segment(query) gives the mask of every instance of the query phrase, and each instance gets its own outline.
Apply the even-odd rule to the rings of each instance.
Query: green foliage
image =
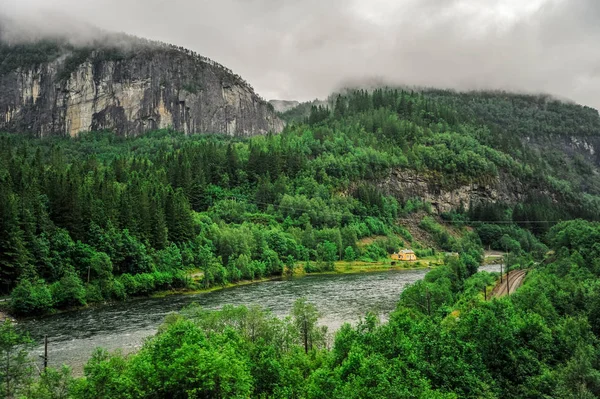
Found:
[[[83,284],[77,275],[71,272],[68,272],[57,282],[51,285],[50,290],[52,294],[53,304],[60,307],[82,306],[86,304],[86,291]]]
[[[51,291],[43,280],[30,281],[25,279],[20,281],[16,288],[12,291],[10,303],[12,311],[19,315],[32,314],[40,314],[45,312],[53,306],[53,300]]]
[[[304,299],[295,303],[291,317],[279,319],[262,310],[227,307],[212,313],[193,306],[169,317],[158,333],[130,357],[97,351],[85,368],[85,378],[73,381],[66,372],[47,371],[36,383],[28,382],[26,368],[0,368],[16,381],[2,393],[39,397],[109,398],[272,397],[322,398],[510,398],[597,397],[600,393],[598,354],[600,350],[600,225],[582,220],[552,223],[576,217],[597,219],[600,212],[600,179],[595,165],[583,155],[544,150],[540,137],[598,135],[600,120],[596,111],[542,97],[435,91],[413,92],[391,89],[349,91],[332,98],[331,107],[313,106],[292,111],[289,118],[296,120],[280,135],[237,139],[159,131],[135,138],[120,138],[106,132],[86,133],[75,139],[49,138],[42,140],[0,134],[0,290],[11,293],[11,307],[18,314],[44,313],[54,306],[69,307],[188,286],[188,270],[203,271],[202,287],[282,274],[300,260],[307,272],[331,270],[336,260],[379,260],[415,238],[397,223],[399,219],[434,214],[432,207],[407,190],[397,191],[393,181],[408,176],[425,180],[432,191],[446,192],[462,187],[491,187],[500,181],[508,187],[531,187],[521,203],[473,202],[443,215],[453,228],[444,227],[435,216],[425,216],[418,225],[434,239],[436,248],[457,253],[402,293],[396,310],[384,324],[371,313],[355,326],[343,325],[332,342],[318,323],[319,311]],[[530,268],[525,285],[508,298],[484,301],[497,276],[476,271],[482,260],[482,245],[510,252],[510,266]],[[18,58],[2,57],[1,74],[54,57],[54,49],[40,47],[16,52]],[[18,335],[11,326],[0,329],[1,356],[20,357]],[[122,60],[130,55],[111,49],[90,53],[89,60]],[[82,52],[68,61],[64,74],[88,57]],[[356,246],[359,238],[383,235],[364,248]],[[419,256],[434,255],[433,250],[416,248]],[[464,226],[472,222],[475,232]]]
[[[25,390],[26,396],[24,397],[40,399],[68,399],[73,397],[72,393],[76,390],[75,379],[71,376],[71,371],[68,367],[64,366],[60,370],[56,370],[49,368],[43,372],[42,372],[38,380]]]
[[[581,134],[580,125],[595,134],[599,118],[589,109],[539,98],[482,93],[414,92],[393,89],[351,90],[331,98],[329,109],[317,104],[292,111],[304,115],[280,134],[245,139],[158,131],[138,137],[117,137],[109,132],[85,133],[74,139],[51,137],[40,140],[14,135],[0,135],[0,291],[8,295],[21,280],[43,280],[56,291],[52,306],[65,307],[186,286],[186,269],[203,271],[202,287],[283,274],[288,259],[308,262],[307,271],[330,270],[338,259],[380,260],[415,238],[396,222],[419,212],[434,214],[431,206],[408,190],[397,190],[394,180],[414,175],[426,181],[431,190],[447,191],[466,186],[488,187],[502,181],[509,187],[533,187],[519,204],[486,203],[464,204],[446,215],[456,235],[430,216],[419,223],[445,252],[459,252],[467,274],[473,274],[481,257],[478,240],[461,228],[471,220],[484,245],[539,259],[548,251],[538,238],[552,227],[551,221],[574,217],[595,218],[600,214],[600,181],[593,172],[585,182],[577,174],[597,170],[584,155],[566,159],[559,150],[544,159],[518,143],[530,128],[543,134]],[[63,73],[68,74],[81,62],[126,59],[132,53],[100,46],[94,50],[70,49]],[[64,49],[42,44],[13,52],[21,58],[3,60],[3,66],[41,62]],[[359,250],[357,240],[375,235],[388,237]],[[60,284],[68,273],[71,298],[59,298]],[[77,279],[86,284],[83,297]],[[560,129],[546,123],[553,120]]]
[[[344,252],[344,260],[350,262],[355,260],[356,258],[356,254],[353,248],[354,247],[347,247]]]
[[[15,325],[9,320],[5,320],[0,326],[0,395],[4,398],[10,398],[17,397],[15,393],[19,393],[20,389],[29,385],[31,378],[32,367],[28,359],[28,350],[30,349],[32,342],[28,335],[21,333],[15,329]]]
[[[168,316],[156,335],[145,342],[138,352],[126,357],[97,350],[85,367],[85,378],[73,379],[66,368],[59,372],[49,369],[36,381],[30,380],[22,346],[30,341],[17,333],[9,322],[0,328],[0,361],[5,362],[7,352],[13,363],[0,371],[11,375],[10,394],[43,398],[64,397],[73,399],[106,397],[155,398],[223,397],[374,398],[402,397],[445,398],[591,398],[600,395],[600,366],[596,360],[600,345],[600,286],[599,249],[595,238],[600,234],[600,224],[576,220],[556,225],[548,234],[549,248],[554,252],[544,263],[531,268],[523,286],[509,297],[483,300],[497,280],[497,275],[484,272],[469,275],[469,260],[461,256],[446,258],[446,264],[430,271],[424,279],[404,289],[396,309],[384,324],[370,312],[354,326],[347,324],[340,328],[332,341],[328,340],[325,329],[318,325],[319,311],[304,298],[296,301],[289,317],[280,319],[257,307],[250,308],[226,306],[217,311],[207,311],[195,304]],[[463,238],[461,244],[470,253],[467,243]]]
[[[301,298],[295,301],[291,314],[292,313],[294,323],[299,333],[302,344],[306,353],[307,353],[314,348],[323,344],[326,336],[326,328],[321,328],[316,325],[319,318],[319,313],[315,306],[307,301],[306,298]]]

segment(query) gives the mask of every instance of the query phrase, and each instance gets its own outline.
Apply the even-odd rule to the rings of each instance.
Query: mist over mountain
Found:
[[[150,0],[142,8],[136,0],[101,0],[90,3],[73,0],[56,0],[50,5],[40,0],[22,0],[0,6],[2,12],[43,22],[24,23],[22,27],[50,33],[75,26],[77,33],[71,37],[82,37],[81,25],[91,24],[110,31],[122,31],[183,46],[194,50],[230,67],[251,82],[265,98],[307,100],[323,98],[349,80],[381,78],[390,83],[460,89],[498,89],[532,93],[544,92],[599,108],[600,102],[596,94],[600,86],[600,56],[595,50],[600,34],[597,22],[600,15],[598,2],[591,0],[537,0],[529,2],[506,0],[487,2],[485,8],[476,0],[456,1],[425,0],[329,1],[304,0],[296,2],[263,0],[247,2],[237,0],[209,1],[178,0],[173,2]],[[77,23],[63,23],[56,14],[66,15]]]
[[[120,33],[111,33],[83,24],[79,24],[67,19],[65,25],[40,25],[41,29],[30,29],[13,18],[3,16],[0,49],[0,130],[17,133],[32,133],[38,136],[60,135],[77,136],[80,132],[109,129],[120,135],[136,135],[158,129],[172,129],[189,133],[213,133],[242,136],[280,132],[284,125],[267,102],[258,95],[250,84],[230,69],[206,57],[181,47]]]

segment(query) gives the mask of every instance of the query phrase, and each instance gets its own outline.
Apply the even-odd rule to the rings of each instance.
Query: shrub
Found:
[[[133,296],[137,294],[139,290],[138,281],[131,275],[127,273],[120,276],[119,281],[123,284],[125,291],[127,295]]]
[[[347,261],[354,261],[356,258],[356,254],[353,248],[349,246],[345,249],[344,254],[344,260]]]
[[[103,298],[102,292],[99,286],[95,284],[87,284],[85,288],[86,290],[86,302],[91,303],[104,301],[104,296]]]
[[[378,243],[374,243],[367,246],[364,251],[362,257],[364,259],[367,261],[376,261],[383,258],[386,258],[388,255],[387,251],[376,244]]]
[[[76,274],[69,272],[64,275],[58,282],[52,284],[51,289],[52,296],[55,306],[61,307],[74,306],[81,306],[86,304],[86,290],[81,280]]]
[[[173,280],[173,276],[171,273],[165,272],[159,272],[157,271],[152,274],[154,281],[155,288],[160,289],[166,289],[171,288],[171,287]]]
[[[116,279],[110,279],[106,285],[105,290],[105,297],[110,298],[117,300],[123,300],[127,298],[127,293],[124,284],[120,280]]]
[[[419,249],[415,250],[415,253],[418,258],[423,258],[431,256],[435,254],[435,252],[432,248],[429,248],[425,249]]]
[[[13,311],[18,315],[35,314],[42,314],[49,310],[53,305],[52,295],[50,290],[43,280],[39,280],[32,282],[28,280],[22,280],[11,293],[11,306]]]
[[[312,262],[308,261],[304,264],[304,269],[305,273],[309,274],[311,273],[315,273],[320,271]]]
[[[185,288],[191,285],[191,281],[188,275],[184,272],[176,272],[172,277],[172,284],[174,288]]]
[[[153,274],[144,273],[142,274],[138,274],[134,276],[134,280],[137,282],[138,292],[135,294],[142,295],[148,295],[155,290],[155,280]]]

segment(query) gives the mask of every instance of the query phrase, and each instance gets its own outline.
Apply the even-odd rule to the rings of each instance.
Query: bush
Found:
[[[172,284],[174,288],[185,288],[190,286],[191,285],[191,281],[188,275],[184,272],[176,272],[172,277]]]
[[[137,294],[139,290],[138,281],[131,275],[127,273],[120,276],[119,281],[121,282],[124,287],[126,294],[130,296],[133,296]]]
[[[102,294],[102,291],[98,285],[94,284],[87,284],[85,288],[86,290],[86,302],[91,303],[101,302],[105,300]]]
[[[51,291],[54,304],[59,307],[81,306],[86,304],[86,290],[80,278],[75,273],[66,273],[60,280],[51,286]]]
[[[315,266],[312,262],[308,261],[304,264],[304,269],[305,273],[309,274],[311,273],[315,273],[320,271],[320,269]]]
[[[138,289],[137,295],[148,295],[155,290],[155,280],[153,274],[144,273],[142,274],[138,274],[134,276],[134,280],[136,280]]]
[[[426,248],[428,249],[417,249],[415,250],[415,254],[417,257],[418,258],[423,258],[435,255],[435,251],[431,248]]]
[[[117,300],[123,300],[127,298],[127,293],[124,284],[120,280],[116,279],[110,279],[106,285],[104,292],[104,297],[111,298]]]
[[[400,248],[404,247],[404,242],[396,236],[389,236],[385,238],[380,238],[375,241],[377,245],[385,250],[387,254],[391,254],[395,252]]]
[[[349,246],[349,247],[346,248],[344,252],[344,260],[347,261],[354,261],[356,258],[356,254],[353,248]]]
[[[171,288],[172,283],[173,279],[173,275],[171,273],[165,272],[160,272],[156,271],[152,275],[154,279],[154,284],[156,289],[167,289]]]
[[[34,314],[42,314],[49,310],[53,305],[52,295],[50,290],[43,280],[38,280],[32,283],[30,280],[22,280],[11,293],[11,306],[14,313],[19,315]]]
[[[378,245],[377,243],[374,243],[367,246],[364,251],[362,257],[364,259],[367,261],[376,261],[383,258],[387,258],[388,254],[386,250]]]

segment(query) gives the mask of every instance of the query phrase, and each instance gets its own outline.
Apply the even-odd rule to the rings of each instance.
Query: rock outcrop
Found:
[[[517,181],[508,177],[499,178],[495,181],[485,185],[474,184],[468,185],[458,185],[451,189],[444,187],[431,177],[419,174],[413,170],[403,169],[393,169],[388,177],[378,182],[377,186],[386,194],[403,201],[408,199],[417,198],[432,204],[433,210],[440,214],[463,207],[467,209],[472,205],[484,203],[516,203],[523,200],[529,191],[536,188],[525,187]]]
[[[285,124],[276,115],[272,106],[258,96],[250,86],[238,76],[220,65],[183,49],[169,46],[146,45],[140,48],[120,49],[78,49],[61,47],[59,54],[44,62],[24,62],[0,73],[0,131],[33,133],[39,136],[60,135],[74,136],[83,131],[110,129],[121,135],[137,135],[151,130],[169,128],[187,133],[214,133],[235,136],[249,136],[281,131]],[[16,46],[15,51],[24,51],[22,46]],[[7,45],[3,45],[5,55]]]

